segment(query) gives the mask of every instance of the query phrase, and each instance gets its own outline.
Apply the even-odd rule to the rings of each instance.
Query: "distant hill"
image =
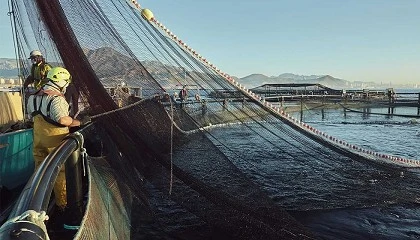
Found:
[[[253,88],[259,86],[263,84],[276,84],[299,83],[317,83],[324,84],[328,86],[335,85],[333,86],[347,85],[348,81],[343,80],[326,75],[321,76],[317,75],[310,75],[310,76],[291,74],[293,73],[285,73],[278,76],[273,76],[269,77],[262,74],[252,74],[238,80],[239,82],[248,88]]]
[[[115,86],[123,81],[126,84],[130,86],[138,86],[138,80],[144,78],[146,74],[143,68],[136,63],[133,59],[116,51],[111,48],[106,47],[94,50],[85,50],[85,54],[91,63],[93,68],[102,82],[105,86]]]
[[[296,83],[300,83],[321,84],[331,88],[339,89],[358,88],[365,88],[375,86],[375,82],[352,82],[345,80],[333,77],[329,75],[310,75],[308,76],[304,75],[300,75],[289,73],[284,73],[278,76],[273,76],[269,77],[262,74],[252,74],[248,76],[238,79],[241,84],[248,88],[252,88],[266,84],[281,84]]]
[[[18,71],[16,61],[15,59],[4,58],[0,58],[0,77],[7,78],[17,78],[18,74]]]
[[[133,59],[118,52],[110,48],[102,48],[95,50],[85,50],[86,55],[91,62],[99,77],[104,84],[108,86],[115,86],[124,80],[129,86],[137,86],[138,80],[147,77],[143,68],[136,63]],[[247,88],[252,88],[266,84],[308,83],[318,83],[334,89],[358,89],[379,87],[383,88],[388,86],[380,86],[373,82],[363,82],[359,81],[351,82],[347,80],[341,79],[328,75],[299,75],[291,73],[284,73],[277,76],[268,76],[261,74],[254,74],[241,78],[234,77],[236,80]],[[142,63],[150,72],[154,76],[158,76],[164,79],[169,79],[171,75],[183,75],[183,69],[175,66],[164,66],[158,62],[151,61]],[[17,78],[18,72],[15,59],[0,58],[0,78]],[[166,71],[170,70],[170,74]]]

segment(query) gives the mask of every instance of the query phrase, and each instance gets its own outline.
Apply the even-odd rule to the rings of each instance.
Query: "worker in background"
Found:
[[[201,100],[201,98],[199,94],[197,92],[195,95],[195,100],[198,102],[202,101]]]
[[[35,169],[37,169],[45,159],[49,153],[53,151],[69,133],[69,127],[76,127],[87,123],[88,119],[82,122],[69,116],[69,105],[64,96],[67,87],[71,82],[71,75],[65,68],[59,67],[53,67],[48,73],[46,77],[46,82],[41,89],[29,97],[27,105],[28,114],[32,115],[34,124],[33,131],[33,152],[35,164]],[[56,204],[61,212],[64,212],[67,203],[66,188],[65,171],[64,166],[61,169],[54,186],[54,192]]]
[[[53,67],[47,63],[46,63],[41,51],[37,50],[30,51],[30,55],[29,59],[31,59],[32,65],[30,74],[25,80],[23,86],[25,90],[28,89],[29,84],[33,84],[35,89],[38,90],[47,82],[46,78],[48,71]]]
[[[223,103],[223,110],[226,110],[227,109],[227,105],[228,101],[227,98],[224,98]]]
[[[202,109],[201,107],[202,112],[202,116],[204,116],[206,114],[207,110],[207,102],[205,98],[202,102]]]
[[[186,87],[187,86],[183,86],[183,87],[180,91],[179,95],[181,102],[181,108],[183,108],[188,99],[188,91]]]

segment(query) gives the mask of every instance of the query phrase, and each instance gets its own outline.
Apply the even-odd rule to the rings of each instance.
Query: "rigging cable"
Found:
[[[22,71],[22,67],[19,60],[21,58],[18,53],[18,37],[16,23],[15,14],[15,7],[12,1],[8,1],[8,6],[9,12],[7,13],[10,19],[10,22],[12,34],[14,49],[16,62],[19,73],[18,74],[18,78],[21,82],[23,74]],[[24,123],[27,119],[26,118],[26,110],[25,101],[26,97],[25,95],[25,91],[23,87],[23,80],[20,88],[20,92],[22,97],[21,106],[23,115],[23,119]]]

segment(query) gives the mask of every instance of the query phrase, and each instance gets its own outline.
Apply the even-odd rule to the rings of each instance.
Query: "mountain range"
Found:
[[[252,88],[266,84],[277,84],[298,83],[321,84],[334,89],[358,89],[380,87],[388,87],[386,86],[380,86],[373,82],[350,81],[333,77],[329,75],[301,75],[290,73],[284,73],[277,76],[268,76],[261,74],[254,74],[241,78],[234,77],[236,80],[247,88]],[[86,55],[93,64],[95,69],[112,69],[116,70],[112,72],[106,71],[96,71],[102,74],[99,76],[105,85],[115,85],[111,79],[122,77],[119,79],[131,79],[134,84],[142,75],[145,76],[144,71],[138,64],[132,63],[132,59],[128,58],[125,56],[108,48],[102,49],[94,50],[87,50]],[[0,78],[17,78],[18,74],[17,64],[15,59],[5,58],[0,58]],[[155,72],[151,75],[158,74],[156,66],[162,63],[150,62],[142,62],[143,66],[154,65]],[[179,72],[178,68],[174,67],[173,72]],[[110,56],[114,60],[110,61],[108,57],[104,58],[104,56]],[[166,66],[166,69],[173,70]],[[165,74],[163,70],[161,74]]]
[[[18,71],[16,61],[15,59],[4,58],[0,58],[0,77],[5,78],[17,78],[18,74]]]
[[[363,88],[372,87],[378,85],[373,82],[363,82],[359,81],[353,82],[346,80],[333,77],[329,75],[299,75],[291,73],[284,73],[278,76],[266,76],[262,74],[252,74],[237,80],[247,88],[253,88],[265,84],[282,84],[299,83],[320,84],[332,88],[340,89],[357,88]]]

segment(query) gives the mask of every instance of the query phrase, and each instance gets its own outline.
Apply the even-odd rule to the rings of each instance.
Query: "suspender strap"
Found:
[[[45,95],[42,95],[40,104],[38,106],[37,101],[36,95],[35,97],[34,95],[33,102],[34,112],[31,113],[32,116],[39,115],[37,114],[42,114],[41,109],[42,103],[44,96]]]
[[[49,102],[47,106],[47,116],[50,117],[50,115],[51,105],[53,101],[56,97],[57,96],[53,96],[53,97]]]
[[[36,110],[30,115],[35,116],[39,114],[42,116],[45,121],[55,126],[60,127],[66,127],[66,126],[59,123],[50,118],[51,107],[53,100],[58,96],[52,96],[54,97],[50,99],[47,105],[47,115],[44,115],[41,110],[42,103],[45,95],[42,95],[40,104],[37,107],[37,101],[35,96],[33,102],[34,106],[34,110]]]

